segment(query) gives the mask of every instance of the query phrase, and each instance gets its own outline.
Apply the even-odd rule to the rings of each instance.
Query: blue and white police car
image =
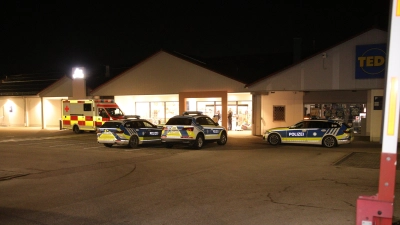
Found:
[[[158,127],[145,119],[141,119],[136,116],[136,118],[120,120],[113,120],[105,122],[102,126],[97,129],[97,141],[99,144],[103,144],[107,147],[111,147],[114,145],[124,145],[132,148],[136,148],[140,145],[146,143],[156,143],[161,144],[161,138],[162,127]]]
[[[220,145],[226,145],[228,137],[226,129],[222,126],[215,122],[208,116],[199,111],[188,111],[180,115],[170,118],[164,126],[163,131],[161,137],[161,142],[164,143],[167,148],[172,148],[174,144],[186,144],[196,149],[201,149],[205,142],[216,142]]]
[[[335,120],[312,119],[308,120],[304,120],[292,126],[288,127],[282,127],[269,129],[264,133],[263,138],[267,142],[272,145],[277,145],[281,143],[311,144],[322,145],[329,148],[334,147],[338,145],[351,143],[354,139],[354,129],[345,123]]]

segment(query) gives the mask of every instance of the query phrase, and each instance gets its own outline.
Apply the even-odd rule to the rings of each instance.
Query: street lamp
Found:
[[[84,68],[82,67],[76,67],[74,68],[73,69],[72,78],[75,79],[84,79],[85,74],[84,73]]]

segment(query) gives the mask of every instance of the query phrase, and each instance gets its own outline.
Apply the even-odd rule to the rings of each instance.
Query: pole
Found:
[[[382,135],[382,149],[380,165],[379,184],[378,194],[374,196],[360,196],[357,201],[357,208],[356,225],[390,225],[392,224],[395,183],[397,156],[398,128],[399,120],[399,102],[400,98],[399,94],[400,86],[400,57],[400,0],[392,0],[391,9],[390,26],[388,44],[387,65],[385,97],[384,120],[384,125]]]

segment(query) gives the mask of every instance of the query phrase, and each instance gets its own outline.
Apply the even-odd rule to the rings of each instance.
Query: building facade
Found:
[[[160,51],[93,90],[86,98],[101,98],[112,95],[126,115],[137,114],[157,124],[165,123],[168,119],[187,110],[199,110],[212,117],[216,114],[221,114],[220,124],[228,126],[227,114],[230,109],[234,113],[234,128],[251,130],[253,135],[261,135],[267,128],[292,125],[305,117],[335,118],[344,120],[353,125],[358,135],[370,136],[370,141],[380,141],[385,80],[385,68],[387,32],[377,29],[372,29],[273,74],[266,74],[265,78],[251,84],[242,83],[217,72],[208,69],[206,64],[199,62],[195,63],[164,51]],[[72,78],[64,77],[35,96],[17,97],[0,97],[0,105],[2,112],[0,122],[2,126],[26,126],[57,127],[61,116],[61,99],[76,98]]]

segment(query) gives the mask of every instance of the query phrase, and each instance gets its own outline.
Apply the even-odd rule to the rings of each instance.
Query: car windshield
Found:
[[[116,122],[108,121],[109,122],[105,122],[101,127],[102,128],[118,128],[122,125],[121,124],[120,122]]]
[[[303,121],[300,122],[292,126],[290,126],[290,128],[295,129],[302,128],[303,126]]]
[[[166,125],[191,125],[192,121],[192,118],[182,118],[176,117],[178,118],[171,118],[167,121]]]
[[[118,108],[105,108],[110,116],[122,116],[124,115],[122,111]]]

